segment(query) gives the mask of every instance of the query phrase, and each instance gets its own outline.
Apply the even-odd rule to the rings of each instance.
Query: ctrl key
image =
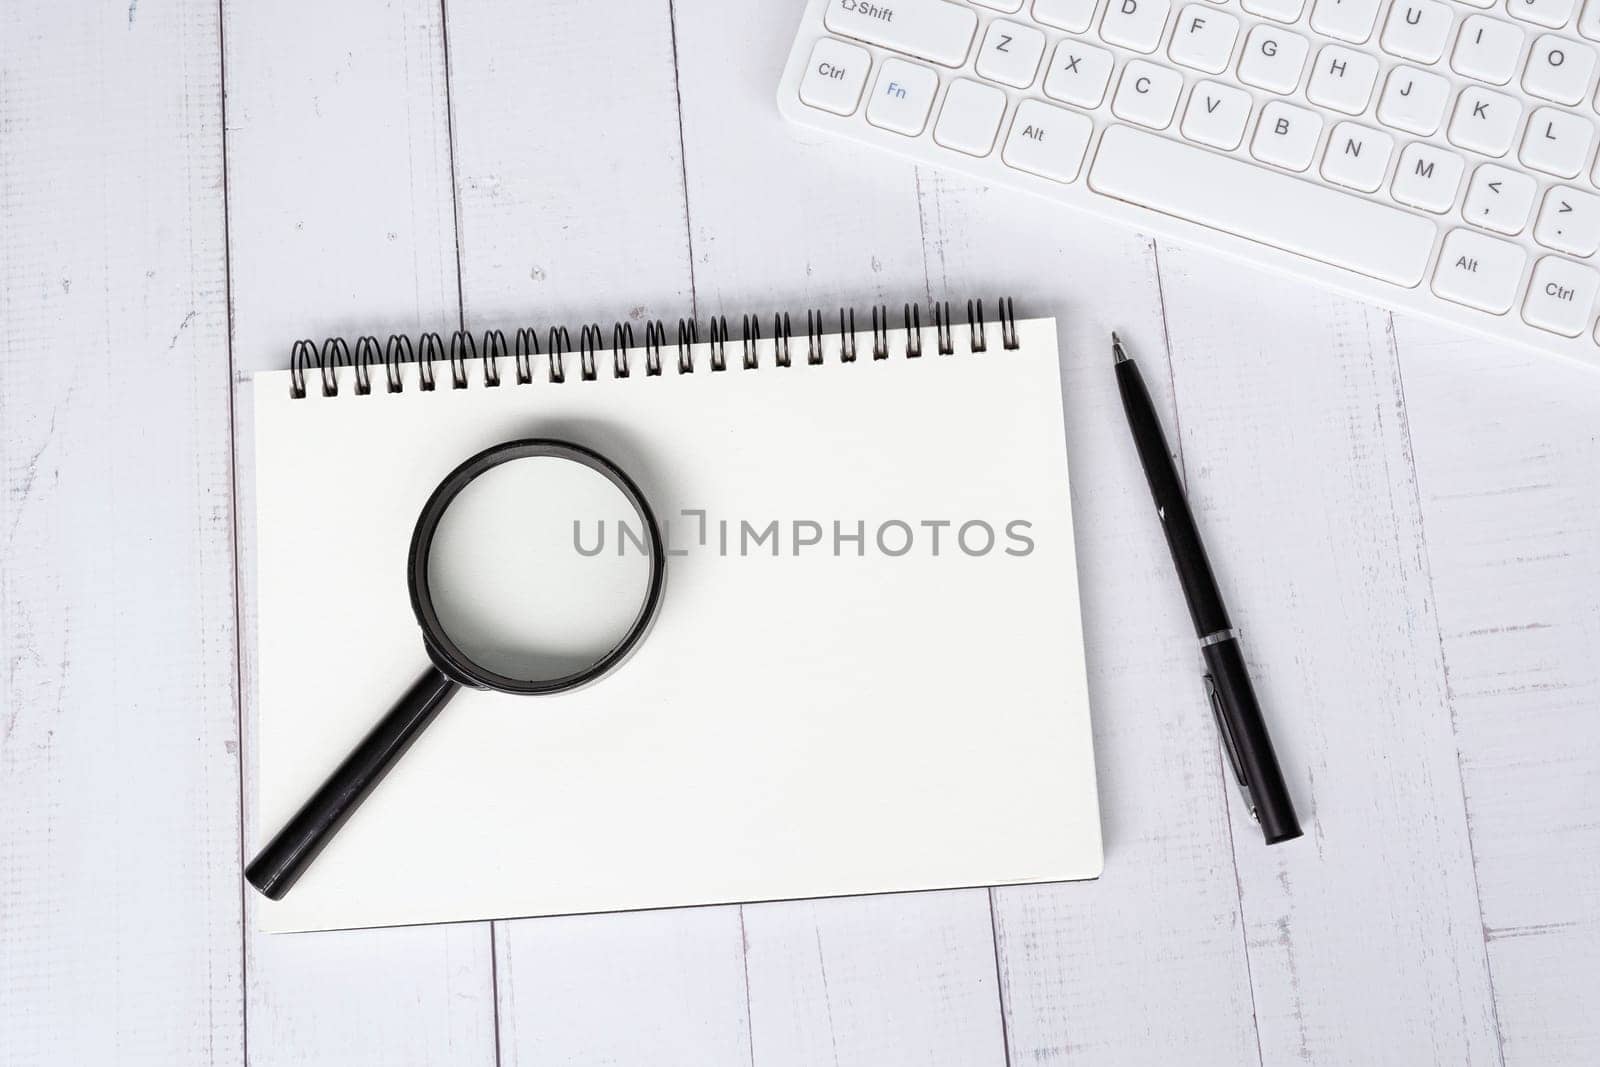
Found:
[[[1556,257],[1548,256],[1539,260],[1535,265],[1523,308],[1523,318],[1531,325],[1566,337],[1577,337],[1586,329],[1600,279],[1593,269]]]
[[[863,49],[824,37],[815,45],[799,88],[799,98],[808,106],[846,116],[852,114],[857,108],[871,63],[870,54]]]

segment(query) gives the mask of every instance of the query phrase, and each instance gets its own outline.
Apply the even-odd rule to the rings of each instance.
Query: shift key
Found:
[[[951,67],[960,67],[964,63],[976,29],[977,17],[973,10],[944,0],[828,0],[824,24],[832,32]]]

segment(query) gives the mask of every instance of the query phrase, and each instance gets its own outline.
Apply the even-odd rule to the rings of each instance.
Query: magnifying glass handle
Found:
[[[374,727],[245,869],[245,880],[270,899],[281,899],[337,832],[461,686],[435,668],[430,668]]]

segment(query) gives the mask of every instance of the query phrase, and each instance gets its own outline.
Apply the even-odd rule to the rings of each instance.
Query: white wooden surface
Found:
[[[0,1063],[590,1064],[1591,1063],[1600,1058],[1600,817],[1600,373],[1541,360],[847,146],[812,143],[779,123],[770,96],[798,14],[791,2],[366,0],[9,4],[0,21]],[[1099,883],[316,935],[251,935],[237,871],[258,829],[249,821],[252,570],[247,372],[283,364],[293,338],[380,332],[963,298],[971,292],[1059,316],[1108,859]],[[1265,851],[1224,783],[1185,618],[1115,402],[1105,347],[1112,326],[1127,335],[1151,376],[1241,622],[1309,828],[1302,843]]]

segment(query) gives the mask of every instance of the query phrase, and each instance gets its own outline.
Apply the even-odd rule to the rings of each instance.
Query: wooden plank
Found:
[[[1116,329],[1139,360],[1169,427],[1176,425],[1154,249],[1150,241],[1120,228],[959,178],[922,173],[920,195],[934,291],[1014,294],[1021,315],[1056,314],[1060,331],[1076,534],[1107,861],[1105,876],[1091,884],[995,889],[994,900],[1012,1062],[1122,1062],[1133,1034],[1151,1062],[1251,1062],[1258,1055],[1216,732],[1204,700],[1191,627],[1122,414],[1110,362],[1109,333]]]
[[[816,149],[775,117],[772,97],[794,30],[794,8],[774,2],[749,5],[675,4],[675,22],[687,192],[697,300],[700,315],[725,314],[762,313],[764,334],[776,309],[800,312],[800,335],[807,306],[823,308],[831,318],[842,305],[865,313],[872,302],[925,301],[927,284],[914,170],[881,154],[834,143]],[[744,908],[753,1053],[756,1063],[961,1064],[1002,1063],[1005,1055],[987,894],[966,892],[771,904]]]
[[[925,1064],[1000,1065],[1006,1060],[986,890],[971,890],[748,905],[744,907],[754,1063],[766,1067],[800,1067],[821,1062],[906,1067]]]
[[[219,61],[215,7],[94,4],[12,6],[0,36],[0,533],[0,812],[0,1063],[239,1063],[243,1055],[237,835],[237,724]]]
[[[229,1],[224,6],[228,123],[228,180],[235,366],[239,374],[284,367],[295,339],[443,329],[457,325],[459,312],[443,45],[439,4],[415,0],[394,4],[371,0],[331,8],[304,0],[265,7]]]
[[[531,6],[504,0],[456,0],[448,5],[451,89],[459,218],[462,291],[469,326],[478,329],[527,323],[568,325],[575,336],[580,323],[599,321],[608,328],[618,316],[638,321],[688,315],[692,298],[675,93],[672,29],[667,4],[651,5],[619,20],[616,10],[575,0]]]
[[[817,306],[835,317],[839,306],[864,310],[874,301],[901,302],[928,297],[914,169],[878,151],[789,127],[777,114],[772,98],[798,23],[798,5],[771,0],[761,3],[722,5],[700,1],[674,4],[685,161],[697,298],[701,314],[795,311]]]
[[[1505,1063],[1515,1064],[1579,1063],[1600,1060],[1600,1001],[1592,975],[1600,950],[1600,915],[1593,905],[1592,873],[1600,864],[1600,829],[1592,805],[1600,738],[1600,604],[1594,594],[1600,582],[1600,450],[1596,414],[1600,407],[1600,379],[1593,370],[1502,347],[1422,322],[1399,321],[1395,332],[1404,370],[1406,408],[1422,495],[1422,510],[1452,702]]]
[[[631,320],[642,343],[644,320],[689,315],[693,302],[675,98],[672,28],[665,3],[619,21],[613,9],[577,1],[533,7],[504,0],[455,0],[447,9],[463,299],[469,328],[568,325],[576,342],[580,323],[599,322],[609,345],[612,321]],[[742,941],[737,908],[708,908],[624,915],[497,922],[499,1035],[502,1063],[748,1064],[749,1050]]]
[[[543,1067],[556,1064],[677,1065],[700,1067],[748,1067],[751,1061],[738,911],[732,908],[694,908],[681,910],[519,921],[500,924],[501,1063],[509,1067]]]
[[[1494,1063],[1498,1052],[1461,786],[1395,352],[1383,312],[1209,256],[1162,248],[1162,275],[1188,484],[1244,642],[1307,833],[1297,842],[1268,850],[1234,798],[1230,804],[1263,1062]],[[1250,315],[1239,315],[1243,293],[1250,294]]]
[[[228,195],[236,365],[241,372],[284,365],[293,339],[446,328],[459,321],[440,5],[372,2],[332,7],[305,2],[286,5],[225,4],[224,17],[228,103]],[[493,963],[488,925],[469,924],[327,934],[247,935],[249,1052],[252,1063],[490,1063],[495,1057]],[[245,624],[245,693],[253,700],[254,515],[248,383],[239,386],[240,584]],[[254,847],[268,830],[251,822],[244,839]]]

